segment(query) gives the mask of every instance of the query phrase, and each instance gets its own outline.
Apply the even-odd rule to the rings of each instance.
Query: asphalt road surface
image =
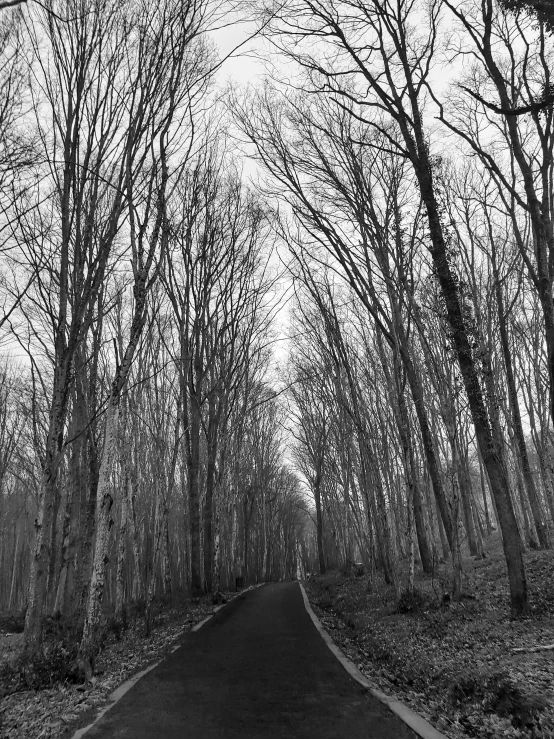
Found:
[[[270,584],[242,594],[221,610],[202,628],[183,637],[182,646],[139,681],[109,712],[87,732],[86,739],[412,739],[416,736],[388,709],[351,678],[325,644],[305,609],[298,583]]]

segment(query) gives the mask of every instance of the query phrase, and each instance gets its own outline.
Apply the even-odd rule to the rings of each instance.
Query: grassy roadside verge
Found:
[[[383,691],[407,703],[446,735],[456,739],[467,736],[491,739],[554,739],[554,650],[531,651],[554,643],[554,552],[527,552],[526,563],[532,598],[529,618],[512,622],[509,617],[506,580],[499,540],[493,540],[486,560],[464,560],[464,597],[457,603],[443,598],[444,584],[449,577],[448,566],[443,566],[431,577],[417,576],[414,597],[399,597],[395,589],[374,578],[368,591],[368,579],[334,572],[304,583],[312,606],[331,636],[361,671]]]

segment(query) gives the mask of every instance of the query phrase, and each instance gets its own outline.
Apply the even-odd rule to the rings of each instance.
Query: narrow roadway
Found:
[[[325,644],[305,609],[300,588],[296,582],[269,585],[241,594],[198,631],[184,635],[182,646],[139,681],[108,713],[87,732],[86,739],[413,739],[415,735],[389,710],[351,678]]]

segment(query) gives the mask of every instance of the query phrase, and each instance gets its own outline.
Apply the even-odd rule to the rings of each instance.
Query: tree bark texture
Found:
[[[518,616],[524,613],[527,607],[527,586],[520,538],[515,514],[509,494],[509,480],[507,471],[498,453],[498,442],[493,436],[461,308],[456,281],[450,267],[432,182],[431,168],[428,161],[419,164],[417,172],[423,200],[426,207],[432,243],[431,250],[435,271],[441,287],[454,343],[480,450],[488,475],[498,514],[503,540],[503,545],[508,568],[512,614]],[[425,142],[421,140],[420,150],[425,151]]]

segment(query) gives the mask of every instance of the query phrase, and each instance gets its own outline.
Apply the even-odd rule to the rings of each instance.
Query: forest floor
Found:
[[[531,608],[528,618],[510,620],[506,570],[499,537],[495,534],[487,542],[487,559],[465,558],[463,562],[463,598],[457,603],[443,597],[451,574],[447,565],[440,565],[433,577],[416,574],[416,595],[399,597],[395,589],[374,577],[369,590],[367,576],[356,577],[334,572],[316,578],[305,583],[312,606],[332,638],[367,677],[384,692],[408,704],[448,737],[455,739],[466,736],[493,739],[554,739],[554,650],[532,651],[537,648],[554,644],[554,551],[528,551],[525,556]]]
[[[18,660],[22,643],[22,634],[6,633],[5,623],[10,624],[8,620],[0,619],[0,739],[52,739],[72,736],[77,729],[89,724],[114,690],[132,676],[169,654],[183,633],[214,611],[210,595],[199,599],[183,601],[161,611],[155,618],[150,636],[144,636],[144,621],[137,617],[122,634],[110,633],[96,664],[94,678],[90,685],[81,685],[68,682],[59,682],[45,689],[20,691],[2,697],[2,665]],[[229,601],[235,593],[223,593],[224,598]]]

